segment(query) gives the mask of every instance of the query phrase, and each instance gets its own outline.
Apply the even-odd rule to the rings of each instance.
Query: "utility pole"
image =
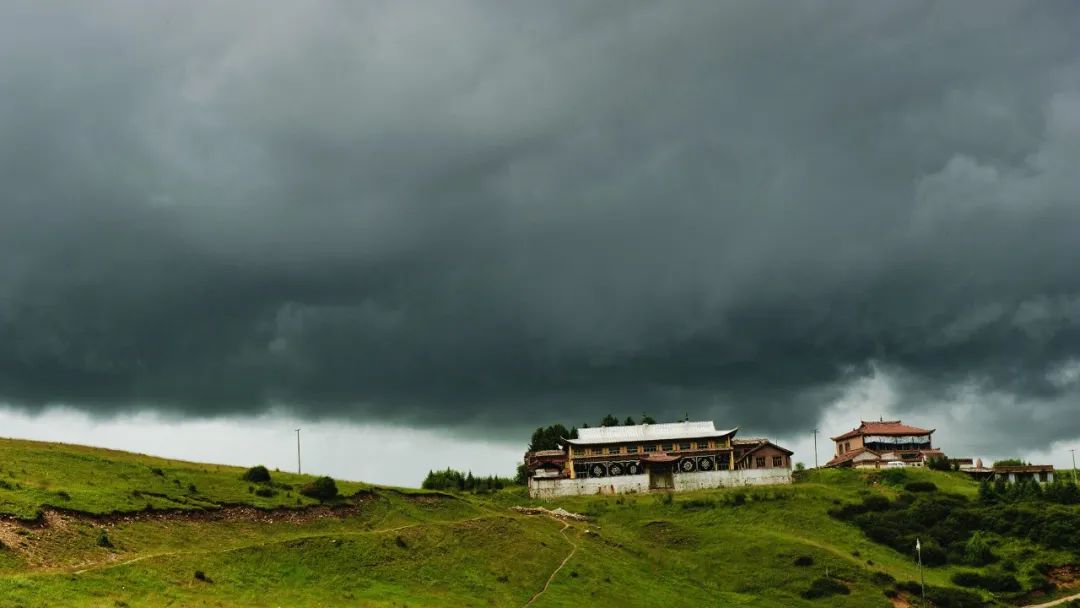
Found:
[[[918,562],[920,577],[922,600],[921,605],[926,607],[925,583],[921,555],[921,542],[917,537],[916,546],[918,557]]]
[[[1077,475],[1075,455],[1076,449],[1070,449],[1072,457],[1072,470],[1074,481],[1075,485],[1077,481]]]
[[[818,457],[817,440],[817,436],[820,431],[817,428],[813,429],[814,441],[814,468],[818,468]]]
[[[300,434],[301,428],[295,429],[297,437],[297,460],[298,474],[301,474],[301,457],[300,438]]]

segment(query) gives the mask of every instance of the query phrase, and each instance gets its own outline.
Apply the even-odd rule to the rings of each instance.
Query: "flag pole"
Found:
[[[921,605],[926,606],[925,580],[923,572],[923,568],[921,556],[921,542],[917,537],[916,546],[918,557],[918,562],[920,577],[922,600]]]

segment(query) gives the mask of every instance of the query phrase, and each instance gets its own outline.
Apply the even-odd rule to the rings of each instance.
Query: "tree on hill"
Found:
[[[564,438],[570,438],[572,439],[577,437],[577,431],[576,427],[569,431],[563,424],[555,424],[547,427],[539,427],[533,432],[528,449],[529,451],[550,450],[559,448],[559,442]]]
[[[624,426],[634,426],[637,424],[632,417],[628,416],[625,420],[624,422]]]
[[[272,481],[270,473],[266,467],[262,465],[258,465],[248,469],[242,476],[242,480],[255,483],[263,483]]]
[[[1027,466],[1028,463],[1020,459],[1014,458],[1005,459],[996,461],[993,464],[994,467],[1005,466]]]
[[[471,471],[464,473],[449,468],[441,471],[430,471],[422,484],[422,489],[433,490],[443,490],[478,493],[485,493],[502,489],[507,486],[518,484],[524,484],[526,473],[523,462],[518,468],[517,477],[513,479],[494,476],[481,477],[473,475]]]
[[[323,476],[318,478],[301,488],[300,492],[302,495],[322,501],[332,500],[338,496],[338,489],[333,479],[327,476]]]
[[[656,420],[650,416],[646,414],[643,413],[642,416],[641,420],[641,424],[656,424]]]
[[[618,419],[611,414],[607,414],[601,421],[600,426],[605,427],[619,426],[620,424]]]

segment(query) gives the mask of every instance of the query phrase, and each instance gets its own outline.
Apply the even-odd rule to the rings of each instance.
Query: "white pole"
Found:
[[[1070,449],[1072,457],[1072,469],[1074,484],[1077,482],[1076,459],[1075,461],[1075,449]]]
[[[921,557],[921,542],[917,537],[916,547],[918,555],[918,564],[919,568],[921,589],[922,599],[922,605],[925,607],[926,603],[925,582]]]
[[[296,431],[297,437],[297,456],[298,470],[298,474],[301,474],[301,458],[300,437],[300,433],[301,429],[297,427]]]

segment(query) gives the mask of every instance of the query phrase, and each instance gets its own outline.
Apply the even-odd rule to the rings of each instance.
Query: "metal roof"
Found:
[[[642,424],[631,426],[615,426],[578,429],[578,439],[564,439],[566,443],[577,445],[591,445],[596,444],[646,442],[714,437],[721,437],[734,434],[738,429],[717,430],[712,421],[685,422],[652,424]]]

